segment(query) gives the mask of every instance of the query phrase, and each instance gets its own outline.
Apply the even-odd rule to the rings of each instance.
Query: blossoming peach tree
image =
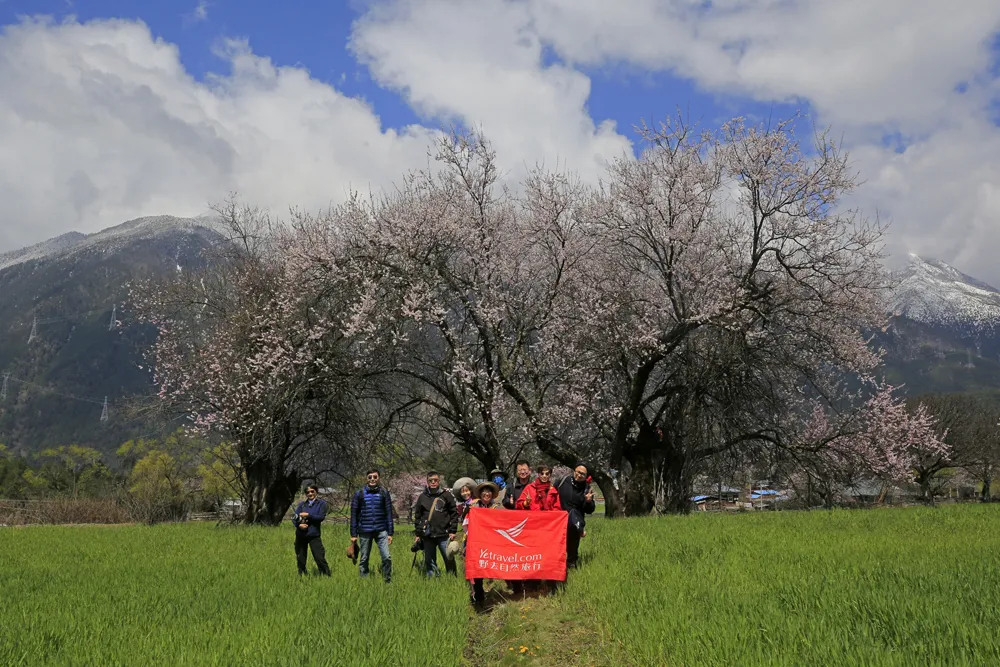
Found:
[[[196,428],[219,428],[243,443],[250,498],[264,498],[301,476],[296,462],[331,451],[343,457],[353,434],[376,432],[357,424],[401,420],[437,437],[444,433],[485,467],[508,468],[527,451],[568,466],[586,461],[605,498],[609,515],[686,510],[694,477],[721,454],[780,458],[830,480],[846,469],[881,478],[905,478],[921,455],[946,451],[926,410],[907,411],[897,391],[880,380],[881,356],[867,336],[885,323],[882,227],[843,207],[842,199],[856,184],[846,156],[822,133],[807,152],[795,138],[795,120],[761,127],[736,119],[714,132],[696,132],[679,120],[643,130],[640,156],[615,161],[599,188],[587,188],[568,175],[535,168],[519,185],[505,187],[490,143],[478,133],[450,135],[439,143],[435,162],[380,196],[357,196],[320,215],[300,215],[263,250],[254,245],[255,234],[238,235],[240,251],[212,290],[190,278],[179,300],[172,291],[146,291],[139,300],[160,333],[155,349],[161,397],[190,405]]]
[[[139,319],[157,326],[158,336],[151,352],[160,398],[190,418],[190,428],[203,433],[216,433],[233,444],[246,522],[279,523],[304,479],[326,473],[343,473],[354,461],[365,458],[381,422],[378,380],[381,336],[377,319],[366,314],[374,302],[370,280],[347,259],[317,252],[330,238],[319,238],[298,227],[276,228],[259,211],[231,202],[219,212],[231,237],[222,242],[205,272],[135,286],[132,294]]]

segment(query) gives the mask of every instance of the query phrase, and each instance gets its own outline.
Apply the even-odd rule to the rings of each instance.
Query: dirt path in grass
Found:
[[[555,665],[580,666],[617,664],[612,655],[614,647],[595,624],[594,616],[579,604],[569,602],[567,598],[557,592],[545,595],[536,593],[521,597],[493,590],[488,592],[486,608],[475,615],[470,622],[464,659],[467,666],[476,667],[491,665]]]

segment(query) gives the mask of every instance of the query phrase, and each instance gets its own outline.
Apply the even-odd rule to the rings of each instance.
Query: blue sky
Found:
[[[256,203],[276,211],[329,205],[353,188],[384,187],[424,162],[435,132],[450,122],[482,125],[508,167],[555,160],[593,182],[609,161],[634,148],[633,124],[681,112],[711,129],[735,116],[781,119],[799,110],[820,127],[829,126],[851,152],[863,183],[848,203],[891,223],[890,252],[932,255],[1000,284],[1000,33],[1000,4],[994,0],[964,0],[962,13],[937,0],[743,0],[698,4],[685,0],[636,0],[629,4],[589,0],[356,0],[337,2],[212,0],[199,8],[198,0],[143,2],[123,0],[0,0],[0,145],[0,197],[8,204],[0,231],[0,252],[72,230],[91,232],[143,214],[197,215],[230,191],[253,194]],[[54,25],[22,23],[26,15],[50,15]],[[269,71],[267,61],[289,70]]]
[[[385,127],[398,129],[413,123],[435,124],[439,119],[425,118],[410,108],[398,93],[378,87],[365,66],[358,63],[347,47],[353,22],[362,14],[363,4],[355,2],[258,1],[218,0],[205,4],[205,19],[196,19],[196,0],[141,2],[129,0],[0,0],[0,24],[15,23],[20,15],[50,15],[58,21],[72,16],[83,23],[93,19],[116,18],[139,19],[148,25],[153,35],[178,46],[181,60],[190,74],[202,81],[207,73],[228,74],[228,63],[213,53],[213,45],[222,37],[246,38],[255,53],[268,57],[278,66],[304,66],[314,78],[327,82],[348,95],[365,99],[373,106]],[[591,77],[592,90],[587,106],[594,120],[613,119],[622,133],[632,135],[631,127],[642,120],[659,119],[680,109],[686,115],[714,127],[738,114],[758,118],[810,110],[806,102],[787,104],[773,101],[759,102],[744,96],[704,92],[693,81],[662,72],[652,72],[620,66],[593,66],[580,69]],[[559,59],[549,49],[546,54],[548,63]]]

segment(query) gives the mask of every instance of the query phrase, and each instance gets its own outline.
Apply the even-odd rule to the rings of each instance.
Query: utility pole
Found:
[[[108,422],[108,407],[107,396],[105,396],[103,404],[102,413],[100,419],[101,422]]]

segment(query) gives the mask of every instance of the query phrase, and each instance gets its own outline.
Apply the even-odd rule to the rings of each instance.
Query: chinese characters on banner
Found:
[[[566,511],[533,511],[472,508],[470,512],[465,565],[467,579],[485,578],[511,580],[535,579],[566,581],[566,544],[568,516]]]

